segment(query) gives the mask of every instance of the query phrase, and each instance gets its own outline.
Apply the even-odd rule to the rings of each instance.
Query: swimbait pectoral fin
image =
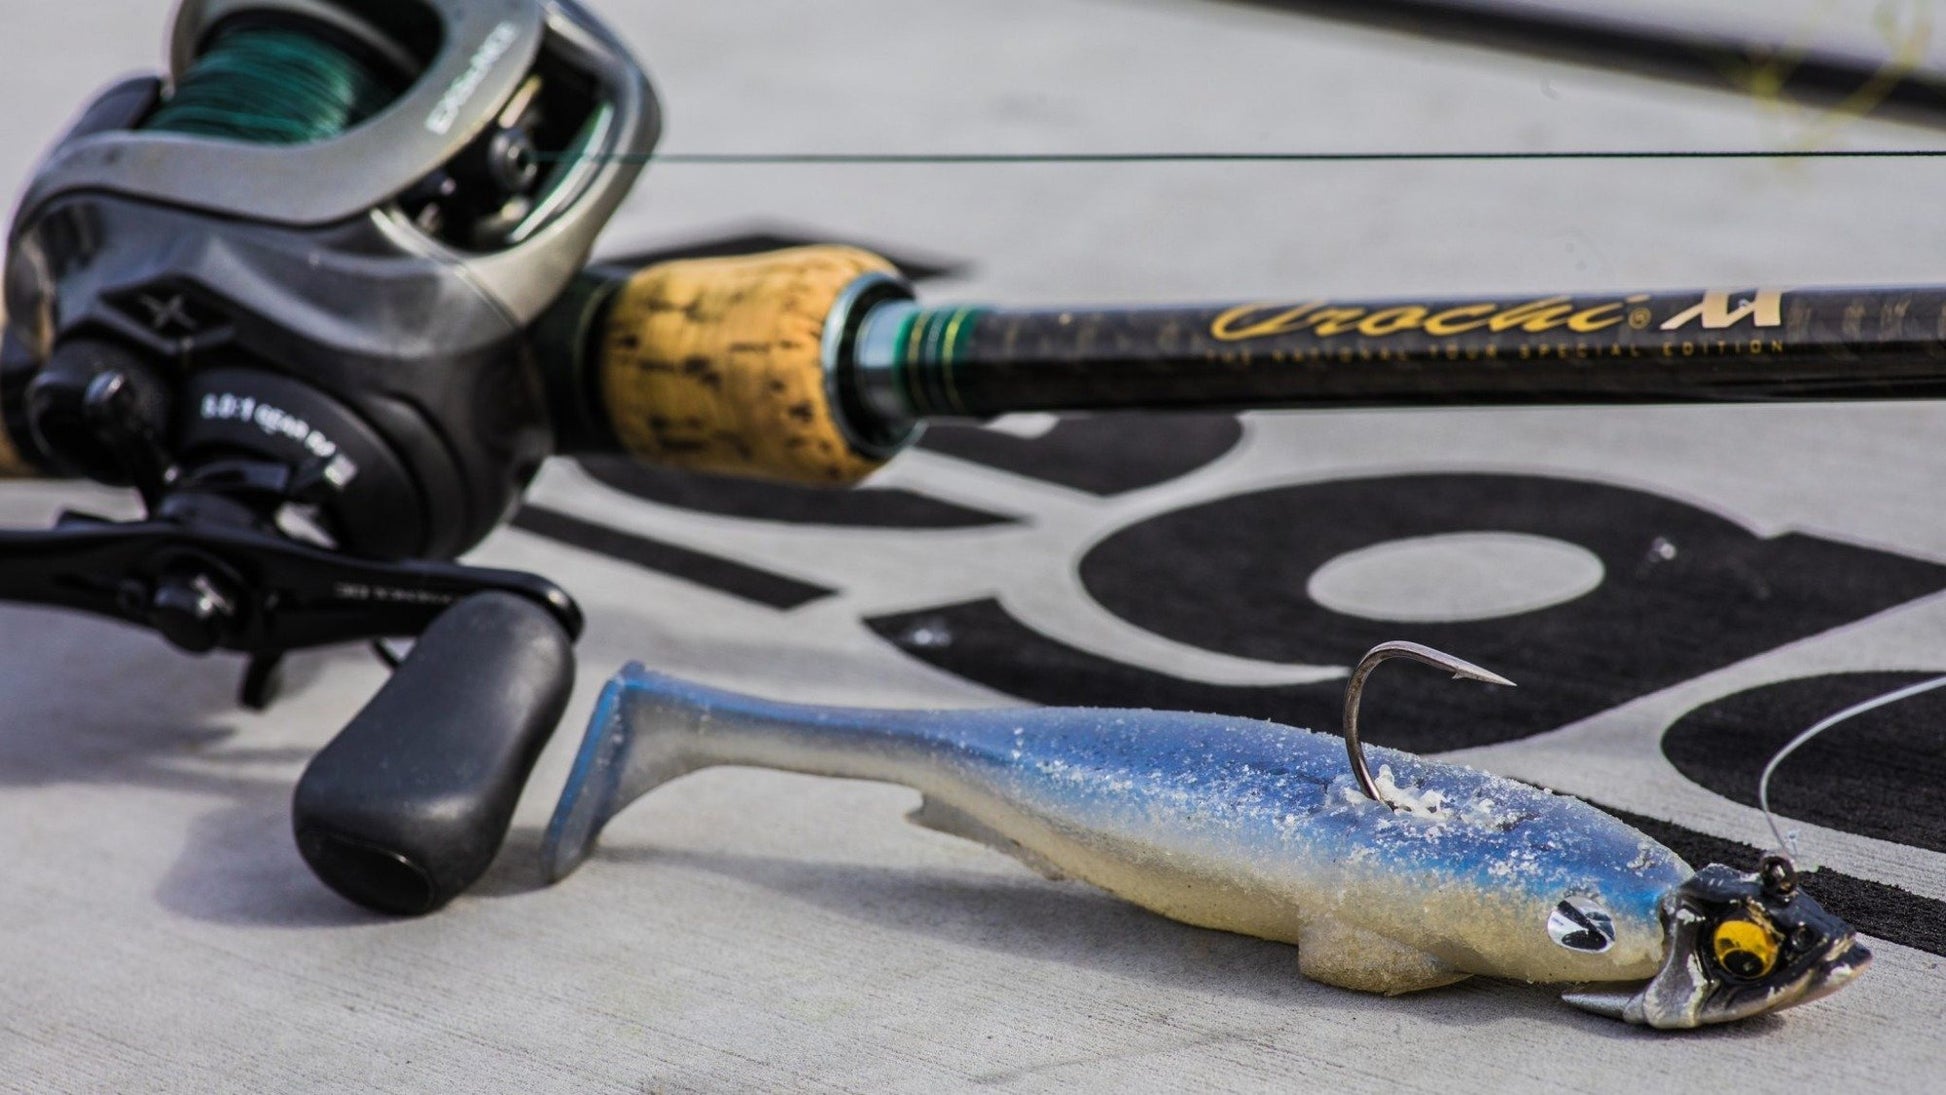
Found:
[[[1019,841],[1006,836],[970,814],[932,796],[924,796],[920,807],[906,814],[910,823],[926,829],[982,844],[1008,855],[1051,881],[1066,881],[1071,877],[1054,863]]]
[[[1299,971],[1311,980],[1351,990],[1396,995],[1441,987],[1467,979],[1471,974],[1456,969],[1432,955],[1379,934],[1328,917],[1305,923],[1298,952]]]

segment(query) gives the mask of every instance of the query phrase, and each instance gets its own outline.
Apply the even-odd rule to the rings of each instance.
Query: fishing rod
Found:
[[[1506,406],[1940,398],[1946,395],[1946,287],[1783,290],[1774,288],[1623,294],[1488,295],[1375,302],[1321,298],[1217,305],[1126,308],[1000,308],[916,303],[885,260],[851,249],[820,246],[749,258],[681,260],[637,271],[593,270],[570,290],[565,308],[579,320],[543,330],[542,358],[558,366],[546,372],[560,452],[628,454],[661,464],[834,485],[855,482],[910,441],[928,420],[990,418],[1011,412]]]
[[[1421,37],[1442,43],[1458,43],[1713,90],[1726,91],[1850,115],[1862,114],[1937,128],[1946,123],[1946,76],[1920,66],[1932,21],[1921,5],[1912,32],[1896,42],[1891,58],[1819,47],[1781,37],[1760,37],[1747,30],[1671,24],[1520,0],[1229,0],[1235,3]]]
[[[547,455],[621,452],[658,464],[837,486],[858,482],[898,452],[927,421],[1035,410],[1254,408],[1935,397],[1946,369],[1946,290],[1732,290],[1683,294],[1484,296],[1381,304],[1317,299],[1138,309],[1016,309],[923,305],[883,257],[835,246],[635,267],[586,266],[595,239],[657,144],[661,111],[647,77],[617,38],[573,0],[185,0],[175,16],[168,74],[121,81],[90,102],[36,170],[7,233],[5,354],[0,354],[0,474],[83,477],[138,492],[145,516],[129,522],[68,513],[51,529],[0,531],[0,599],[87,612],[153,630],[184,652],[245,654],[242,702],[268,705],[285,654],[330,643],[417,637],[393,676],[306,769],[293,794],[293,835],[309,867],[345,897],[388,913],[428,913],[473,885],[501,847],[520,791],[567,701],[582,616],[567,591],[543,576],[455,562],[507,518]]]

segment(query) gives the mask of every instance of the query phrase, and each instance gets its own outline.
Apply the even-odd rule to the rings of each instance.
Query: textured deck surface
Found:
[[[543,509],[475,557],[553,575],[589,610],[576,703],[530,789],[508,850],[479,892],[420,922],[383,921],[346,906],[308,875],[287,832],[291,781],[383,676],[360,650],[301,658],[288,699],[263,717],[233,707],[236,662],[179,658],[155,638],[94,621],[0,607],[0,1090],[999,1090],[1712,1091],[1757,1081],[1803,1089],[1935,1091],[1941,1062],[1946,832],[1940,708],[1915,700],[1784,771],[1783,800],[1833,891],[1872,911],[1877,966],[1841,996],[1779,1017],[1685,1037],[1657,1036],[1570,1011],[1544,989],[1480,981],[1410,998],[1372,999],[1304,982],[1288,947],[1175,925],[899,819],[917,798],[899,789],[741,771],[706,772],[656,793],[614,823],[597,858],[559,888],[537,889],[538,836],[599,683],[625,660],[773,696],[835,702],[946,705],[1134,698],[1328,724],[1340,673],[1374,633],[1437,643],[1524,685],[1505,715],[1390,668],[1375,688],[1367,735],[1572,791],[1649,822],[1678,848],[1747,856],[1764,831],[1748,801],[1762,757],[1823,713],[1946,666],[1946,407],[1861,406],[1249,416],[1122,429],[1031,420],[940,432],[858,496],[837,501],[552,465],[532,498]],[[1941,163],[1835,162],[653,169],[605,240],[617,255],[751,236],[856,241],[945,272],[922,286],[931,299],[1082,302],[1938,281],[1942,277]],[[1941,146],[1946,137],[1194,0],[745,0],[713,4],[604,0],[665,96],[668,151],[1036,151]],[[99,83],[158,58],[166,5],[138,0],[10,5],[0,20],[0,180],[16,189],[70,110]],[[1885,52],[1881,12],[1911,27],[1928,3],[1641,0],[1618,7],[1686,18],[1762,18],[1772,31]],[[0,485],[0,522],[42,524],[64,505],[106,509],[113,497],[67,486]],[[1331,532],[1332,558],[1307,557],[1311,527]],[[624,533],[589,551],[588,522]]]

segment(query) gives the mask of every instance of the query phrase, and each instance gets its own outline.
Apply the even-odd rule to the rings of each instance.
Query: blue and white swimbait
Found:
[[[543,848],[550,879],[561,879],[586,859],[604,823],[643,793],[705,766],[740,765],[903,784],[925,796],[914,822],[990,845],[1051,876],[1078,878],[1177,921],[1295,944],[1304,976],[1348,989],[1395,994],[1447,985],[1473,975],[1583,985],[1563,998],[1585,1009],[1660,1028],[1694,1027],[1778,1009],[1834,992],[1864,968],[1870,957],[1847,926],[1797,890],[1786,865],[1749,877],[1717,865],[1696,873],[1658,842],[1580,801],[1489,774],[1374,747],[1382,804],[1363,793],[1347,766],[1345,740],[1257,720],[1170,712],[1092,709],[910,711],[791,705],[700,686],[629,665],[604,690]]]

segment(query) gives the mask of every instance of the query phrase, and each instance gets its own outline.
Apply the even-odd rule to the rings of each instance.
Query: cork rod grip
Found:
[[[4,367],[0,367],[0,480],[41,477],[44,473],[23,455],[23,446],[15,441],[12,432],[20,421],[19,407],[9,405],[18,394],[14,385],[7,383]],[[0,344],[4,344],[8,354],[17,347],[7,342],[5,310],[0,309]],[[6,358],[0,365],[12,365],[12,358]]]
[[[888,261],[858,248],[814,245],[754,256],[670,261],[639,271],[618,291],[600,340],[598,384],[611,426],[627,452],[648,462],[703,471],[832,486],[855,484],[883,462],[860,453],[847,439],[830,403],[821,343],[826,322],[845,290],[867,274],[896,272]]]
[[[21,456],[18,449],[11,439],[4,417],[4,407],[0,407],[0,479],[37,478],[40,473]],[[0,398],[4,398],[4,393],[0,391]]]

